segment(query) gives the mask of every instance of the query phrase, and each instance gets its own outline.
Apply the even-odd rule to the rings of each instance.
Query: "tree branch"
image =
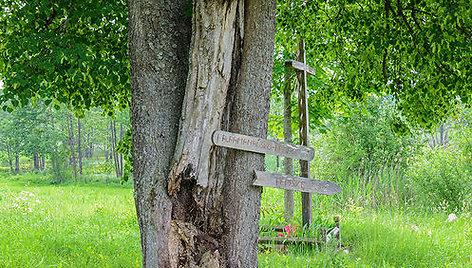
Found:
[[[402,5],[401,0],[397,0],[398,15],[400,16],[406,25],[416,47],[416,39],[415,39],[413,30],[407,19],[402,10]]]
[[[415,17],[416,13],[416,9],[412,9],[411,15],[415,24],[420,31],[421,33],[422,31],[422,29],[420,25],[417,20],[416,15]]]
[[[47,29],[52,22],[53,22],[55,18],[57,13],[56,12],[55,8],[53,8],[53,11],[50,17],[47,18],[45,23],[44,28]]]

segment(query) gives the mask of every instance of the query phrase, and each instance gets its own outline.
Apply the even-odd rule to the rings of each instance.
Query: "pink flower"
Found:
[[[289,237],[295,235],[295,229],[292,225],[288,225],[284,227],[284,230],[288,237],[289,235]]]
[[[285,235],[279,232],[277,235],[277,236],[282,237]]]

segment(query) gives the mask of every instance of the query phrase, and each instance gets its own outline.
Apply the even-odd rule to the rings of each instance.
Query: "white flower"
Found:
[[[449,223],[454,221],[458,219],[458,217],[453,213],[449,215],[447,221]]]

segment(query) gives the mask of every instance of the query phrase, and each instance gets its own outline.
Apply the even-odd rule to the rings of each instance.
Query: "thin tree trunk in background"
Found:
[[[292,124],[292,104],[291,99],[293,90],[292,90],[290,78],[288,70],[285,70],[285,82],[283,95],[284,97],[284,116],[283,123],[284,131],[283,129],[284,138],[284,142],[289,143],[293,143]],[[284,195],[284,218],[287,223],[292,221],[294,216],[294,198],[293,191],[289,190],[285,190]],[[287,175],[293,175],[293,159],[285,157],[283,162],[284,168],[284,173]]]
[[[9,147],[7,148],[8,158],[10,170],[11,173],[14,173],[13,162],[11,152],[11,148]]]
[[[264,157],[259,154],[214,147],[208,159],[211,163],[207,174],[201,174],[195,165],[185,165],[185,155],[196,153],[188,148],[175,148],[182,137],[179,133],[179,122],[182,117],[185,125],[200,115],[191,112],[193,105],[197,106],[214,100],[199,98],[203,95],[223,91],[228,94],[222,99],[222,106],[208,106],[206,111],[198,109],[193,111],[210,115],[196,121],[197,127],[185,126],[191,137],[198,137],[196,146],[202,145],[208,136],[201,133],[205,128],[199,128],[205,120],[217,120],[216,125],[227,131],[266,138],[275,29],[275,0],[194,1],[194,36],[191,57],[191,69],[203,71],[188,73],[190,23],[183,13],[188,0],[131,1],[127,2],[129,7],[129,50],[131,65],[132,100],[131,113],[133,136],[133,166],[137,217],[140,228],[144,267],[257,267],[257,246],[261,188],[252,186],[255,171],[264,169]],[[178,159],[177,168],[176,176],[169,177],[172,159]],[[206,176],[204,184],[197,185],[197,178],[191,174]],[[180,167],[189,172],[180,173]],[[200,159],[189,159],[198,163]],[[183,158],[173,157],[180,154]],[[150,19],[157,16],[159,20]]]
[[[111,155],[113,155],[114,164],[115,168],[115,173],[117,178],[121,178],[122,176],[120,172],[120,167],[119,158],[116,151],[117,142],[116,129],[116,122],[115,120],[111,120],[110,124],[111,140]]]
[[[104,146],[104,150],[106,162],[108,163],[110,159],[110,157],[108,147],[108,143],[107,141],[107,145]],[[108,142],[108,137],[107,140]]]
[[[123,154],[120,153],[119,155],[120,161],[120,171],[121,177],[123,176],[124,172],[124,163],[123,163],[124,161]],[[124,134],[123,123],[120,123],[120,139],[118,140],[122,141],[124,137]]]
[[[87,133],[87,150],[86,157],[88,158],[92,158],[93,156],[93,145],[90,140],[90,138],[93,133],[93,129],[91,130],[89,130],[91,131]]]
[[[15,155],[15,173],[18,173],[20,170],[20,166],[19,155],[17,152]]]
[[[33,155],[33,162],[34,170],[40,170],[39,158],[37,152],[34,152]]]
[[[78,156],[79,172],[81,176],[83,174],[82,169],[82,148],[81,143],[82,145],[81,139],[82,135],[81,134],[81,130],[82,126],[81,125],[81,121],[79,117],[77,120],[77,131],[78,150]]]
[[[45,157],[43,156],[42,155],[41,160],[40,169],[43,170],[45,169]]]
[[[78,175],[77,170],[77,160],[75,146],[74,130],[74,126],[72,118],[72,113],[70,112],[68,112],[68,116],[69,134],[69,140],[71,152],[71,164],[73,167],[74,172],[74,176],[76,179]]]
[[[112,145],[112,141],[111,126],[110,128],[110,132],[108,133],[107,134],[106,152],[107,158],[107,162],[113,159],[113,152]]]

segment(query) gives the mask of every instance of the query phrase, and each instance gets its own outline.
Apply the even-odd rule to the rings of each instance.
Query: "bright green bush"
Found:
[[[319,134],[314,136],[312,143],[316,153],[311,167],[315,178],[336,182],[343,189],[342,193],[336,195],[335,199],[342,203],[352,199],[363,205],[392,205],[404,200],[408,195],[409,191],[404,191],[405,187],[403,175],[407,168],[408,159],[417,154],[425,143],[425,139],[411,128],[403,121],[392,97],[386,96],[381,97],[373,96],[366,99],[364,103],[351,104],[348,109],[331,120],[328,125],[329,131],[325,134]]]
[[[461,150],[448,147],[450,148],[425,149],[424,154],[418,156],[412,161],[408,171],[408,181],[411,188],[416,196],[416,200],[429,208],[450,211],[461,210],[467,206],[471,195],[472,185],[470,168],[467,160]]]
[[[406,167],[406,159],[417,152],[424,141],[420,139],[418,135],[408,131],[405,123],[401,120],[393,99],[388,97],[379,97],[371,96],[363,103],[351,104],[347,110],[332,120],[329,124],[329,132],[325,135],[318,135],[314,142],[317,147],[317,158],[315,172],[319,177],[325,178],[354,176],[363,177],[369,180],[374,177],[378,177],[379,171],[383,172],[386,168],[393,169],[402,169]]]

